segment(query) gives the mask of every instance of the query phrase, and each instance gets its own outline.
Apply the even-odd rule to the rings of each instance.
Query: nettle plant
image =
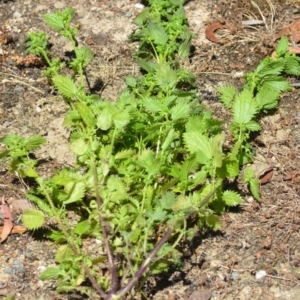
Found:
[[[57,59],[51,60],[45,33],[30,33],[27,44],[27,51],[42,56],[49,66],[44,73],[70,107],[65,117],[64,125],[71,127],[70,148],[77,158],[75,167],[66,167],[51,178],[42,178],[35,169],[38,161],[30,159],[29,154],[44,142],[43,138],[36,136],[27,139],[14,135],[6,136],[0,140],[6,146],[0,157],[6,161],[9,170],[23,178],[28,177],[36,181],[37,187],[28,191],[27,196],[39,209],[25,211],[22,218],[25,226],[32,230],[42,227],[47,221],[57,225],[48,237],[60,245],[55,256],[57,267],[50,267],[40,275],[41,279],[57,279],[57,291],[66,292],[76,289],[90,296],[93,287],[103,299],[119,299],[131,291],[142,292],[143,285],[149,276],[167,271],[170,265],[180,264],[181,254],[177,247],[181,241],[191,239],[198,230],[206,226],[215,230],[221,227],[219,215],[229,206],[236,206],[243,201],[237,191],[227,189],[228,183],[239,177],[242,166],[252,161],[254,152],[250,144],[250,133],[262,129],[257,121],[260,115],[277,106],[280,93],[291,89],[283,74],[300,75],[299,58],[287,52],[288,44],[286,38],[282,38],[277,48],[275,59],[265,58],[254,72],[247,74],[245,87],[240,92],[230,86],[220,87],[220,99],[233,114],[229,129],[233,138],[231,143],[224,148],[225,136],[221,121],[213,119],[212,114],[200,104],[200,99],[196,97],[195,77],[187,70],[180,68],[180,60],[189,56],[192,38],[183,9],[184,0],[148,0],[149,5],[134,19],[138,29],[131,35],[131,39],[140,43],[134,56],[142,71],[138,78],[129,75],[125,79],[127,86],[114,104],[86,91],[83,73],[84,69],[93,56],[88,48],[79,46],[76,40],[76,30],[71,24],[75,11],[71,9],[44,15],[46,23],[73,43],[75,57],[68,66]],[[260,201],[259,182],[251,168],[246,167],[243,178],[256,199]],[[92,238],[101,241],[102,254],[94,255],[85,251],[84,242]],[[72,76],[59,75],[60,70],[64,67],[71,67],[74,72]],[[91,282],[92,288],[85,283],[86,278]],[[75,211],[78,221],[71,218]],[[79,85],[75,81],[79,75]]]

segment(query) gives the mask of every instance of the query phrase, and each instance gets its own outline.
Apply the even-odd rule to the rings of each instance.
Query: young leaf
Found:
[[[250,90],[246,89],[244,89],[241,93],[237,95],[233,103],[233,107],[234,121],[239,124],[245,124],[251,121],[254,117],[257,112],[257,107],[256,103],[253,98],[253,95]]]
[[[71,142],[70,147],[71,151],[75,154],[79,156],[83,155],[87,152],[88,148],[88,145],[86,141],[82,138],[81,139],[77,139]]]
[[[53,28],[55,30],[60,31],[64,29],[64,22],[61,16],[58,15],[54,13],[48,13],[50,14],[45,14],[44,13],[43,18],[49,27]]]
[[[210,215],[206,217],[205,220],[206,225],[215,230],[217,230],[221,229],[221,222],[220,218],[216,215]]]
[[[45,219],[45,217],[42,211],[33,209],[29,209],[31,210],[25,210],[22,215],[22,221],[25,227],[26,227],[30,230],[34,230],[39,228],[43,226]]]
[[[46,140],[44,137],[35,135],[30,137],[26,139],[25,138],[24,145],[25,149],[29,151],[31,151],[37,149],[42,145],[45,144]]]
[[[49,267],[41,273],[39,277],[42,280],[47,280],[55,278],[60,275],[62,274],[60,273],[62,273],[60,269],[53,267]]]
[[[69,77],[67,76],[57,75],[53,77],[53,82],[56,87],[61,94],[67,98],[71,99],[77,96],[79,92],[79,90],[78,88],[72,79]]]
[[[68,197],[64,200],[64,204],[68,204],[80,201],[82,200],[85,194],[86,187],[84,182],[79,182],[73,183],[75,182],[69,182],[65,187],[66,192],[68,193]]]
[[[256,131],[260,131],[261,130],[261,126],[255,121],[251,121],[245,124],[245,128],[252,132]]]
[[[252,178],[251,180],[250,178],[249,187],[250,185],[250,190],[254,198],[255,198],[259,203],[261,199],[260,194],[260,184],[258,179],[256,178]]]
[[[76,106],[78,111],[84,122],[89,128],[93,128],[96,124],[96,119],[94,116],[94,115],[90,109],[86,104],[82,103],[77,103],[77,105]]]
[[[276,48],[276,58],[278,58],[284,55],[285,55],[288,50],[288,40],[286,36],[282,35],[280,40]]]
[[[220,95],[220,99],[223,103],[226,108],[229,109],[232,107],[232,103],[234,98],[237,93],[237,90],[232,86],[223,86],[218,88],[218,92],[222,95]]]
[[[211,159],[213,155],[212,145],[208,137],[205,136],[197,132],[188,132],[184,133],[184,139],[186,146],[191,153],[195,153],[199,152],[208,159]]]
[[[228,191],[224,191],[224,193],[222,195],[222,199],[226,204],[228,206],[235,206],[243,202],[243,200],[239,194],[233,191],[226,190]]]
[[[273,89],[272,89],[266,85],[263,85],[262,87],[256,95],[255,99],[257,102],[260,110],[264,110],[271,109],[276,107],[278,103],[278,101],[280,94],[279,92]]]
[[[184,119],[188,117],[190,113],[190,104],[183,100],[181,101],[178,100],[175,106],[172,107],[170,111],[171,113],[171,117],[175,122],[175,120]]]
[[[148,26],[149,32],[149,37],[154,40],[154,43],[158,45],[164,45],[167,43],[168,39],[168,35],[163,27],[159,26],[158,24],[150,22]]]

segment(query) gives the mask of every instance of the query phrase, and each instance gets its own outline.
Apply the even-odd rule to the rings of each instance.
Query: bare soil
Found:
[[[184,252],[181,269],[172,270],[160,277],[152,277],[145,289],[148,299],[164,300],[187,299],[242,300],[246,299],[261,300],[277,299],[292,300],[300,299],[300,220],[299,191],[300,187],[299,132],[300,117],[299,90],[295,89],[282,95],[279,108],[259,121],[264,129],[252,141],[257,153],[255,162],[258,176],[263,175],[271,160],[273,164],[273,176],[261,186],[262,202],[258,203],[245,191],[241,190],[245,200],[240,207],[229,211],[222,217],[223,227],[220,232],[200,231],[191,244],[182,245]],[[58,98],[40,73],[46,67],[39,61],[24,56],[25,37],[31,31],[45,30],[51,38],[53,54],[67,59],[67,52],[71,49],[66,40],[47,28],[42,19],[42,14],[67,7],[77,8],[76,22],[80,28],[79,37],[81,45],[88,45],[96,55],[87,70],[87,75],[94,92],[113,102],[125,85],[123,80],[125,75],[139,73],[131,55],[137,45],[128,43],[128,36],[134,28],[132,21],[141,10],[138,0],[89,0],[85,1],[75,0],[54,1],[38,0],[16,0],[12,1],[0,1],[0,28],[8,24],[12,29],[7,40],[0,34],[0,137],[8,133],[15,133],[25,136],[40,134],[47,138],[47,145],[36,155],[45,159],[39,170],[44,174],[52,174],[54,170],[75,161],[67,145],[68,131],[61,125],[67,108]],[[283,28],[299,18],[300,1],[256,0],[257,7],[248,0],[237,1],[215,0],[190,0],[185,6],[190,26],[195,35],[193,57],[187,67],[196,74],[200,95],[204,104],[214,111],[217,117],[226,119],[226,112],[218,100],[217,87],[231,84],[240,89],[244,82],[243,75],[256,67],[260,60],[274,51],[274,37]],[[11,235],[0,247],[0,297],[13,293],[17,299],[86,299],[78,294],[61,295],[55,292],[55,282],[39,280],[39,274],[47,267],[54,264],[55,247],[39,233],[28,232],[22,235]],[[0,197],[4,196],[8,203],[24,199],[27,186],[12,176],[0,164]],[[216,34],[221,43],[211,42],[205,38],[205,27],[217,20],[230,25],[229,29],[218,30]],[[241,20],[261,20],[265,18],[265,25],[242,26]],[[267,275],[259,279],[259,271],[264,271]],[[14,223],[19,225],[18,213]],[[296,83],[297,79],[289,79]]]

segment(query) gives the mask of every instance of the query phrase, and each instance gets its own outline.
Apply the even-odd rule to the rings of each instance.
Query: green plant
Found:
[[[92,57],[90,50],[77,47],[76,32],[70,25],[75,10],[68,9],[61,13],[48,14],[44,17],[49,26],[55,29],[72,41],[76,57],[69,65],[75,73],[70,77],[58,74],[59,69],[46,74],[70,107],[65,117],[64,125],[71,127],[70,149],[77,157],[76,165],[59,171],[51,178],[42,178],[35,170],[36,161],[28,157],[28,152],[41,144],[42,140],[23,139],[16,136],[5,137],[2,141],[7,147],[0,155],[7,160],[10,170],[14,170],[22,177],[33,177],[39,186],[29,191],[27,197],[37,205],[39,209],[24,211],[23,222],[30,229],[40,228],[48,219],[58,226],[48,237],[60,245],[55,257],[59,267],[50,267],[41,274],[42,279],[57,278],[57,290],[66,292],[76,289],[90,296],[92,289],[82,284],[87,277],[103,299],[120,299],[135,286],[139,293],[148,276],[166,271],[170,265],[180,260],[180,253],[176,248],[183,239],[191,239],[196,231],[205,226],[216,229],[221,227],[219,216],[229,206],[235,206],[242,202],[241,196],[235,191],[227,189],[227,183],[238,176],[243,165],[251,161],[254,153],[249,142],[251,132],[261,130],[257,119],[261,113],[276,106],[283,86],[279,89],[278,85],[286,80],[280,75],[288,70],[288,61],[299,64],[298,58],[287,53],[287,43],[283,38],[279,44],[277,61],[285,67],[277,72],[272,84],[266,84],[270,72],[261,72],[265,68],[260,66],[252,75],[247,76],[247,84],[241,92],[232,87],[220,87],[221,99],[233,115],[230,129],[233,139],[228,148],[223,147],[225,135],[222,129],[223,122],[213,119],[211,113],[204,108],[196,96],[194,77],[188,70],[180,69],[180,57],[188,57],[192,38],[184,13],[182,0],[149,0],[149,6],[135,20],[139,28],[131,37],[140,43],[135,56],[144,73],[138,77],[126,76],[127,87],[113,104],[98,96],[86,94],[82,71]],[[43,34],[36,34],[28,40],[28,50],[46,57],[47,40]],[[101,239],[105,253],[95,256],[85,251],[83,245],[85,240],[90,237]],[[244,177],[256,199],[260,199],[258,181],[248,168]],[[69,216],[69,211],[75,211],[80,220],[74,224]],[[31,168],[30,176],[23,168],[28,163]],[[102,273],[100,269],[109,269],[110,278]],[[74,82],[77,75],[81,78],[79,86]],[[276,65],[272,60],[267,64]]]

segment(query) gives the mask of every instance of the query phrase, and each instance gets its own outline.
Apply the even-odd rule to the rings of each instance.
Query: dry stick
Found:
[[[118,286],[118,280],[117,269],[114,263],[114,261],[107,234],[105,227],[105,223],[101,213],[101,201],[98,188],[99,188],[99,185],[97,171],[95,164],[94,163],[93,169],[93,173],[96,190],[95,188],[96,196],[96,198],[98,207],[99,219],[101,225],[102,233],[102,237],[104,241],[107,254],[108,258],[109,266],[111,274],[111,288],[107,295],[107,296],[109,300],[110,294],[111,295],[117,292]]]

